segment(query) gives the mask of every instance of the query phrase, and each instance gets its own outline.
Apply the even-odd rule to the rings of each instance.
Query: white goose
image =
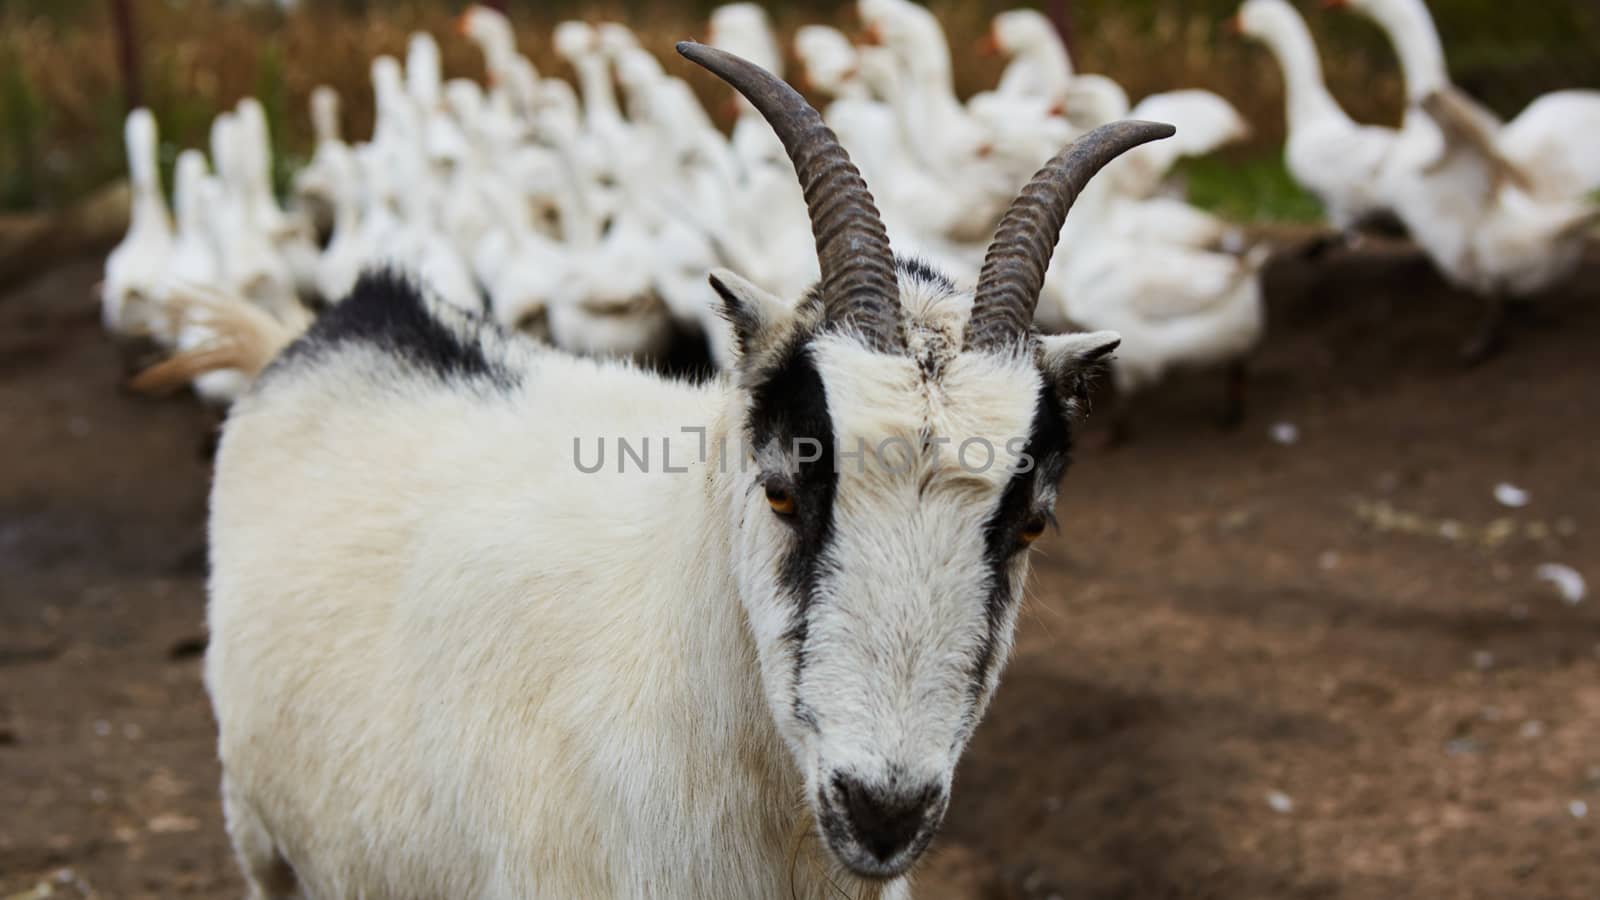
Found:
[[[328,148],[335,144],[343,145],[340,124],[340,97],[335,89],[320,84],[311,91],[309,105],[315,143],[312,157],[305,167],[294,174],[292,188],[296,204],[307,213],[319,234],[326,234],[332,229],[335,186],[332,182],[334,176],[326,160]]]
[[[1242,416],[1243,360],[1261,340],[1265,325],[1260,275],[1267,253],[1262,247],[1243,257],[1168,244],[1129,239],[1110,232],[1087,234],[1080,232],[1066,238],[1048,275],[1066,318],[1083,329],[1116,328],[1124,339],[1113,362],[1113,377],[1120,398],[1154,385],[1170,370],[1181,367],[1223,365],[1230,366],[1228,420]],[[1077,202],[1097,202],[1087,194]]]
[[[176,223],[176,237],[167,266],[167,277],[170,282],[204,285],[216,284],[221,273],[211,214],[221,198],[222,185],[209,175],[205,156],[200,150],[186,149],[177,156],[174,172],[173,204]]]
[[[707,44],[747,59],[781,77],[784,71],[784,61],[779,44],[765,10],[755,3],[742,2],[717,6],[710,15]],[[728,95],[736,116],[730,138],[732,151],[739,164],[748,170],[757,171],[787,159],[777,138],[749,102],[730,89]]]
[[[1539,200],[1576,200],[1600,188],[1600,153],[1595,152],[1591,136],[1600,131],[1600,90],[1562,90],[1539,97],[1510,123],[1502,123],[1492,113],[1458,90],[1449,77],[1444,51],[1433,18],[1423,0],[1326,0],[1326,5],[1336,8],[1349,7],[1372,19],[1385,30],[1400,59],[1409,102],[1415,105],[1436,91],[1458,94],[1450,103],[1459,113],[1474,116],[1476,129],[1490,134],[1495,152],[1514,167],[1523,186]],[[1428,142],[1438,138],[1435,131],[1417,137],[1423,155],[1433,152]]]
[[[236,106],[240,164],[243,181],[241,187],[255,228],[270,241],[289,269],[297,296],[311,296],[315,289],[315,272],[319,251],[315,242],[314,227],[306,216],[286,213],[278,204],[272,184],[273,161],[270,136],[265,110],[254,97],[245,97]]]
[[[1074,69],[1066,47],[1053,22],[1041,12],[1029,9],[1015,9],[997,14],[992,20],[982,48],[987,52],[1003,54],[1010,58],[994,91],[1001,95],[1039,100],[1052,104],[1061,102],[1064,91],[1074,76]]]
[[[1359,124],[1349,117],[1326,86],[1316,46],[1303,18],[1287,0],[1246,0],[1231,23],[1234,31],[1262,42],[1276,58],[1284,77],[1287,129],[1285,164],[1295,181],[1319,199],[1330,225],[1346,231],[1388,210],[1379,179],[1393,152],[1398,135],[1394,129]]]
[[[257,164],[250,127],[237,113],[223,113],[214,120],[211,131],[211,158],[224,190],[219,202],[212,212],[223,284],[228,292],[249,300],[281,320],[287,319],[300,304],[296,291],[294,274],[268,234],[260,227],[259,185],[255,184],[253,172]]]
[[[1206,155],[1248,136],[1250,128],[1238,111],[1228,101],[1211,91],[1190,89],[1151,94],[1130,108],[1126,91],[1111,78],[1099,75],[1077,75],[1065,89],[1064,108],[1069,120],[1086,128],[1125,118],[1141,119],[1173,123],[1178,130],[1174,138],[1137,147],[1108,166],[1101,180],[1112,181],[1120,193],[1137,198],[1152,197],[1162,186],[1174,165],[1182,158]]]
[[[149,335],[160,323],[158,304],[166,266],[174,244],[173,226],[163,195],[157,161],[158,135],[156,121],[148,109],[139,108],[128,114],[124,129],[131,195],[129,230],[108,257],[100,290],[102,323],[108,331],[119,337],[137,337]]]

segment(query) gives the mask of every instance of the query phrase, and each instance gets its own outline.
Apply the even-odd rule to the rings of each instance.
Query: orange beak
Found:
[[[1233,36],[1242,36],[1244,33],[1244,25],[1241,15],[1235,15],[1228,20],[1226,24],[1226,29],[1227,33]]]
[[[879,46],[883,44],[883,36],[880,26],[875,22],[868,24],[862,33],[860,39],[860,43],[872,46]]]
[[[992,29],[980,39],[977,45],[977,51],[980,56],[989,57],[995,56],[1001,54],[1001,48],[1000,43]]]
[[[462,36],[467,35],[469,28],[469,22],[473,12],[472,6],[468,8],[454,19],[454,26],[456,34]]]
[[[1051,105],[1047,111],[1047,116],[1066,118],[1066,103],[1064,99],[1058,99]]]

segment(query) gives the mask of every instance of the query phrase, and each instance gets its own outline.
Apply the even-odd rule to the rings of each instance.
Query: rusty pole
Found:
[[[143,103],[137,42],[134,24],[134,17],[131,0],[111,0],[113,17],[118,49],[118,60],[123,82],[125,104],[129,112]]]

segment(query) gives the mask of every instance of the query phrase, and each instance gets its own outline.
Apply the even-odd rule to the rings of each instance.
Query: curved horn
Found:
[[[772,127],[792,161],[807,204],[821,272],[821,293],[827,320],[850,325],[861,334],[872,348],[885,352],[900,352],[905,346],[899,323],[899,294],[894,260],[885,228],[863,178],[820,115],[789,85],[752,62],[705,45],[686,41],[675,45],[681,55],[705,68],[744,95]]]
[[[974,297],[973,310],[965,331],[964,348],[996,351],[1020,341],[1029,333],[1046,271],[1071,206],[1094,174],[1122,153],[1137,146],[1175,134],[1173,125],[1132,120],[1105,124],[1074,141],[1043,166],[1017,196],[1000,221],[995,236],[986,253]]]

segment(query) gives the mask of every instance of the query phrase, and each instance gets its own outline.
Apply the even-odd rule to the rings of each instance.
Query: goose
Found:
[[[793,46],[804,70],[804,79],[814,90],[834,98],[823,110],[824,119],[851,151],[852,159],[872,184],[886,186],[895,175],[913,164],[904,148],[899,123],[890,101],[898,95],[899,83],[890,51],[877,47],[856,48],[843,33],[832,27],[811,25],[797,29]],[[863,68],[873,70],[864,75]]]
[[[462,125],[450,113],[445,99],[439,46],[432,36],[424,32],[415,32],[409,38],[404,70],[405,88],[422,124],[422,139],[425,156],[442,175],[471,152]]]
[[[1058,102],[1075,74],[1069,53],[1054,23],[1042,13],[1029,9],[1017,9],[999,13],[991,21],[991,26],[984,40],[983,52],[1005,54],[1009,59],[994,92],[1005,96],[1029,98],[1053,104]]]
[[[160,294],[160,286],[174,243],[173,225],[163,195],[157,162],[158,132],[154,116],[148,109],[141,108],[131,111],[125,120],[124,131],[131,194],[129,227],[123,238],[108,256],[100,291],[102,322],[107,331],[118,337],[131,338],[147,335],[157,322],[156,304]]]
[[[1246,0],[1230,24],[1233,31],[1263,43],[1276,58],[1284,78],[1287,130],[1284,162],[1293,179],[1320,201],[1329,224],[1346,232],[1389,211],[1379,180],[1399,138],[1395,129],[1358,124],[1344,110],[1326,87],[1316,46],[1303,18],[1287,0]]]
[[[340,97],[336,90],[326,85],[317,85],[310,93],[309,106],[314,138],[313,155],[304,168],[294,173],[290,184],[295,205],[305,213],[319,237],[325,237],[332,228],[334,187],[331,174],[325,159],[328,147],[336,143],[343,144],[340,125]]]
[[[1423,0],[1323,0],[1328,8],[1348,8],[1369,17],[1384,29],[1399,56],[1409,104],[1414,109],[1429,95],[1443,92],[1457,95],[1450,103],[1459,115],[1472,115],[1475,130],[1487,130],[1498,156],[1514,168],[1522,185],[1538,199],[1552,201],[1577,199],[1600,189],[1600,158],[1588,137],[1600,130],[1600,91],[1583,89],[1557,91],[1538,98],[1507,124],[1451,83],[1443,48],[1432,16]],[[1427,121],[1415,122],[1417,153],[1425,157],[1434,153],[1439,134]],[[1412,116],[1408,115],[1407,128],[1413,126]]]
[[[210,213],[221,200],[222,185],[209,175],[205,154],[197,149],[187,149],[179,153],[174,166],[173,202],[176,224],[175,239],[167,266],[167,278],[169,282],[205,285],[216,284],[220,274],[220,265]]]
[[[529,86],[528,75],[535,84],[539,80],[537,71],[529,60],[517,51],[515,33],[508,18],[502,13],[490,7],[476,4],[467,8],[456,20],[456,32],[476,44],[484,58],[488,82],[492,93],[502,93],[508,108],[526,111],[533,98],[522,94]]]
[[[247,113],[225,112],[214,118],[210,135],[212,161],[223,190],[211,214],[216,236],[222,284],[229,293],[245,298],[282,320],[299,304],[294,274],[271,238],[261,227],[260,176],[255,140]]]
[[[241,185],[254,227],[270,241],[287,266],[292,277],[294,290],[299,296],[309,296],[315,291],[315,269],[319,252],[310,220],[304,216],[286,213],[278,204],[272,185],[273,162],[270,136],[265,110],[254,97],[245,97],[236,106],[240,165],[243,180]]]
[[[780,77],[784,75],[784,57],[765,9],[755,3],[741,2],[716,7],[710,15],[707,44],[742,57]],[[781,144],[751,104],[735,91],[728,93],[736,116],[729,140],[734,156],[745,168],[761,170],[786,160]]]
[[[671,208],[704,207],[717,204],[736,188],[741,174],[724,138],[718,133],[687,82],[667,75],[654,55],[636,46],[618,46],[612,50],[618,81],[628,95],[630,116],[637,126],[648,131],[656,148],[651,174],[640,181],[637,187],[658,197]]]
[[[578,256],[571,272],[571,296],[552,303],[547,312],[551,340],[559,347],[577,354],[650,360],[664,357],[673,334],[671,315],[653,288],[651,268],[637,264],[654,252],[647,232],[632,215],[621,215],[599,244]]]
[[[336,187],[333,194],[334,218],[330,238],[319,259],[316,275],[317,294],[328,303],[336,303],[344,299],[353,288],[365,263],[375,252],[369,245],[370,240],[379,236],[362,227],[361,170],[353,151],[340,143],[328,147],[325,163]]]
[[[973,119],[956,97],[949,48],[942,26],[929,10],[908,0],[858,0],[858,11],[871,42],[889,48],[898,64],[898,95],[890,102],[900,116],[907,143],[920,166],[937,177],[969,179],[984,168],[982,162],[993,150],[990,133],[977,121]],[[995,189],[1004,193],[1003,186],[995,185]]]
[[[802,65],[804,82],[810,88],[835,99],[867,100],[873,99],[870,89],[860,77],[858,69],[858,51],[845,34],[836,28],[823,25],[806,25],[797,29],[793,41],[793,48]]]
[[[1122,193],[1135,197],[1150,197],[1156,193],[1180,158],[1206,155],[1249,136],[1250,129],[1240,113],[1227,100],[1212,92],[1195,88],[1151,94],[1130,108],[1126,90],[1105,75],[1077,75],[1064,90],[1063,108],[1070,120],[1086,129],[1120,119],[1129,118],[1171,122],[1178,129],[1177,135],[1163,147],[1146,145],[1126,154],[1106,169],[1105,180],[1114,182]]]
[[[586,178],[604,183],[613,183],[638,166],[644,165],[648,149],[637,143],[633,131],[619,109],[609,61],[600,44],[600,36],[595,28],[584,22],[566,21],[557,25],[553,33],[553,41],[557,54],[570,64],[575,72],[582,101],[582,152],[578,158]]]
[[[1173,368],[1222,365],[1228,368],[1228,401],[1224,421],[1234,423],[1243,415],[1244,359],[1259,343],[1265,328],[1260,272],[1268,257],[1266,248],[1257,248],[1242,256],[1144,240],[1132,240],[1110,232],[1087,234],[1080,231],[1062,242],[1067,255],[1052,263],[1046,284],[1054,283],[1054,296],[1062,305],[1061,314],[1079,328],[1117,327],[1124,339],[1111,368],[1119,404],[1113,413],[1113,437],[1125,431],[1125,399],[1156,384]],[[1108,202],[1114,193],[1103,191],[1099,200],[1085,194],[1078,202]]]
[[[393,166],[383,155],[370,155],[362,159],[362,180],[366,193],[357,249],[366,251],[358,269],[380,266],[404,271],[414,277],[421,286],[449,304],[476,314],[484,311],[483,298],[467,266],[451,241],[438,231],[436,211],[438,198],[423,186],[424,179],[407,178],[407,169]],[[394,139],[401,146],[416,146],[421,136],[396,134]]]
[[[1448,281],[1485,299],[1486,315],[1461,354],[1467,363],[1483,362],[1501,347],[1507,299],[1532,297],[1570,276],[1580,263],[1588,232],[1600,217],[1600,207],[1581,200],[1546,200],[1525,187],[1506,166],[1491,128],[1457,92],[1439,91],[1422,99],[1417,114],[1427,117],[1440,129],[1442,148],[1437,157],[1421,168],[1390,167],[1385,183],[1395,193],[1395,210]]]

